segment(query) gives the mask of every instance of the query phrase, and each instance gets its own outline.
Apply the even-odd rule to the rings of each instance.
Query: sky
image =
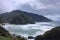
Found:
[[[60,0],[0,0],[0,13],[9,12],[13,10],[17,10],[17,9],[29,12],[34,13],[41,15],[45,15],[45,16],[52,19],[53,20],[58,20],[60,17]],[[49,16],[50,17],[48,17],[48,16]],[[53,17],[54,16],[56,17]],[[53,18],[51,18],[51,17],[52,17]]]

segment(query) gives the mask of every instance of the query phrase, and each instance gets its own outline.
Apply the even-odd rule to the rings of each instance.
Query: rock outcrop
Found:
[[[42,36],[40,35],[35,38],[35,40],[60,40],[60,26],[59,26],[55,28],[54,28],[49,31],[45,32]]]

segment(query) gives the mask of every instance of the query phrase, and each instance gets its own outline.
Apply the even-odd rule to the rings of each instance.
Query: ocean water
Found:
[[[5,27],[7,31],[8,30],[11,34],[15,34],[23,36],[27,38],[29,37],[27,36],[31,36],[36,37],[38,35],[43,35],[46,31],[50,30],[56,26],[58,26],[59,23],[57,22],[36,22],[35,24],[31,24],[21,25],[7,24],[3,25],[4,29]],[[31,40],[31,39],[30,38],[30,40]],[[33,40],[33,39],[32,38],[32,40]]]

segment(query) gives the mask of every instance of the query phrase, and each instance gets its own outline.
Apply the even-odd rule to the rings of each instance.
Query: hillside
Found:
[[[0,14],[0,18],[1,16],[6,22],[6,20],[10,23],[15,24],[13,23],[18,24],[23,24],[32,23],[33,24],[35,22],[51,22],[53,21],[41,15],[36,14],[32,13],[25,12],[20,10],[15,10],[11,12],[5,12],[7,13]]]

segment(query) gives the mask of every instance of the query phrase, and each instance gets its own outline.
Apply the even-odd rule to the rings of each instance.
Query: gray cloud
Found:
[[[54,4],[60,2],[60,0],[39,0],[42,2],[46,4]]]
[[[32,13],[40,14],[40,15],[46,15],[46,17],[48,17],[48,18],[52,18],[53,20],[59,20],[60,17],[60,0],[0,0],[0,13],[3,13],[3,12],[8,12],[13,10],[19,9],[24,11],[27,11],[27,12],[32,12]],[[58,16],[59,15],[59,17]],[[51,16],[52,15],[52,16]],[[57,15],[57,16],[56,15]],[[49,16],[49,17],[48,16]],[[53,16],[54,16],[54,17]],[[56,16],[56,17],[55,17]]]
[[[53,15],[57,14],[60,15],[60,9],[38,9],[34,8],[27,4],[25,4],[20,7],[22,8],[19,7],[18,9],[25,11],[34,13],[42,15]]]
[[[59,9],[60,7],[60,1],[58,0],[34,0],[32,4],[31,2],[32,7],[38,9]]]
[[[11,11],[16,9],[20,9],[26,11],[39,14],[46,15],[50,14],[48,15],[53,14],[59,14],[60,12],[60,0],[0,0],[0,14],[2,12]]]

